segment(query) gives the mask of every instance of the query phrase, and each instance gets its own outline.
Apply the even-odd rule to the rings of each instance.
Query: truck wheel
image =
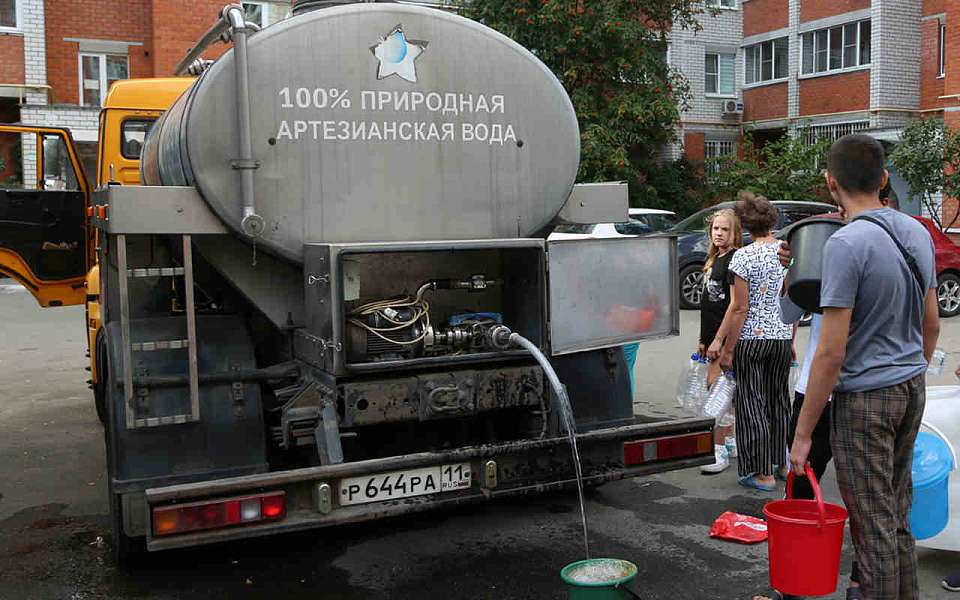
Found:
[[[119,494],[114,493],[112,483],[116,475],[116,468],[113,461],[112,432],[115,421],[110,419],[111,405],[116,399],[114,395],[119,392],[118,387],[110,384],[111,361],[105,331],[101,329],[97,337],[97,356],[99,380],[101,393],[97,401],[98,416],[102,413],[101,420],[104,424],[104,438],[106,455],[112,549],[116,564],[123,569],[134,567],[146,553],[146,538],[126,536],[123,525],[123,503]]]
[[[108,417],[106,403],[106,383],[107,379],[106,362],[106,355],[107,349],[103,329],[98,331],[96,338],[96,367],[97,379],[93,385],[93,389],[96,413],[101,423],[105,425]]]
[[[146,542],[144,537],[129,537],[124,533],[123,524],[122,503],[120,495],[110,493],[110,513],[112,529],[112,540],[113,554],[117,565],[123,569],[129,569],[138,566],[146,554]]]
[[[681,270],[679,278],[680,284],[680,296],[679,300],[680,308],[685,309],[699,309],[701,302],[703,290],[703,274],[702,265],[696,264],[691,264]]]
[[[939,309],[939,315],[942,317],[952,317],[960,313],[960,277],[952,273],[943,273],[938,277],[937,284],[937,293]]]

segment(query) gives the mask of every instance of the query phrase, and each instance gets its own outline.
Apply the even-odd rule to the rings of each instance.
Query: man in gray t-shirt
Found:
[[[825,245],[822,267],[821,305],[823,316],[821,332],[791,450],[791,468],[803,474],[811,444],[811,435],[831,392],[835,392],[831,408],[831,443],[840,491],[849,512],[856,557],[859,564],[862,598],[870,600],[915,600],[918,596],[914,542],[907,520],[912,498],[911,472],[913,448],[924,408],[924,374],[939,333],[933,243],[924,227],[909,216],[882,207],[878,194],[887,181],[883,147],[869,135],[856,134],[843,137],[832,146],[828,159],[827,187],[852,221],[832,236]]]
[[[876,219],[885,225],[915,260],[922,280],[920,285],[901,256],[893,239],[874,223],[859,218],[835,233],[825,244],[820,303],[822,307],[851,308],[852,312],[845,356],[836,389],[841,392],[855,392],[880,389],[906,381],[924,372],[928,365],[923,353],[922,316],[926,290],[936,289],[936,275],[933,242],[925,227],[915,219],[890,208],[876,208],[859,214]]]

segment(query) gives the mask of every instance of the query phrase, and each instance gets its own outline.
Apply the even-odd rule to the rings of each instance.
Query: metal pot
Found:
[[[788,295],[795,304],[810,312],[821,313],[820,296],[822,273],[823,250],[827,240],[845,224],[837,218],[819,217],[804,220],[794,225],[786,234],[793,260],[788,272]]]

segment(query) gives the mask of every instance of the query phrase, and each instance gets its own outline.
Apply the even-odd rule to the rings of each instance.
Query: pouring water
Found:
[[[566,391],[549,362],[537,346],[519,334],[513,333],[509,337],[512,343],[525,349],[533,355],[543,369],[556,395],[563,424],[571,447],[577,484],[578,495],[583,532],[584,550],[584,558],[590,558],[588,535],[583,492],[582,471],[576,439],[575,421],[568,395]]]

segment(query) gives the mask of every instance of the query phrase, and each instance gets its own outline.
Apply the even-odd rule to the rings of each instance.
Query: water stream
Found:
[[[576,439],[575,421],[571,405],[566,391],[549,362],[537,346],[519,334],[512,333],[509,338],[514,344],[525,349],[533,355],[543,369],[557,397],[564,428],[565,428],[572,452],[575,471],[583,532],[584,554],[585,560],[590,558],[588,535],[583,492],[582,471]]]

